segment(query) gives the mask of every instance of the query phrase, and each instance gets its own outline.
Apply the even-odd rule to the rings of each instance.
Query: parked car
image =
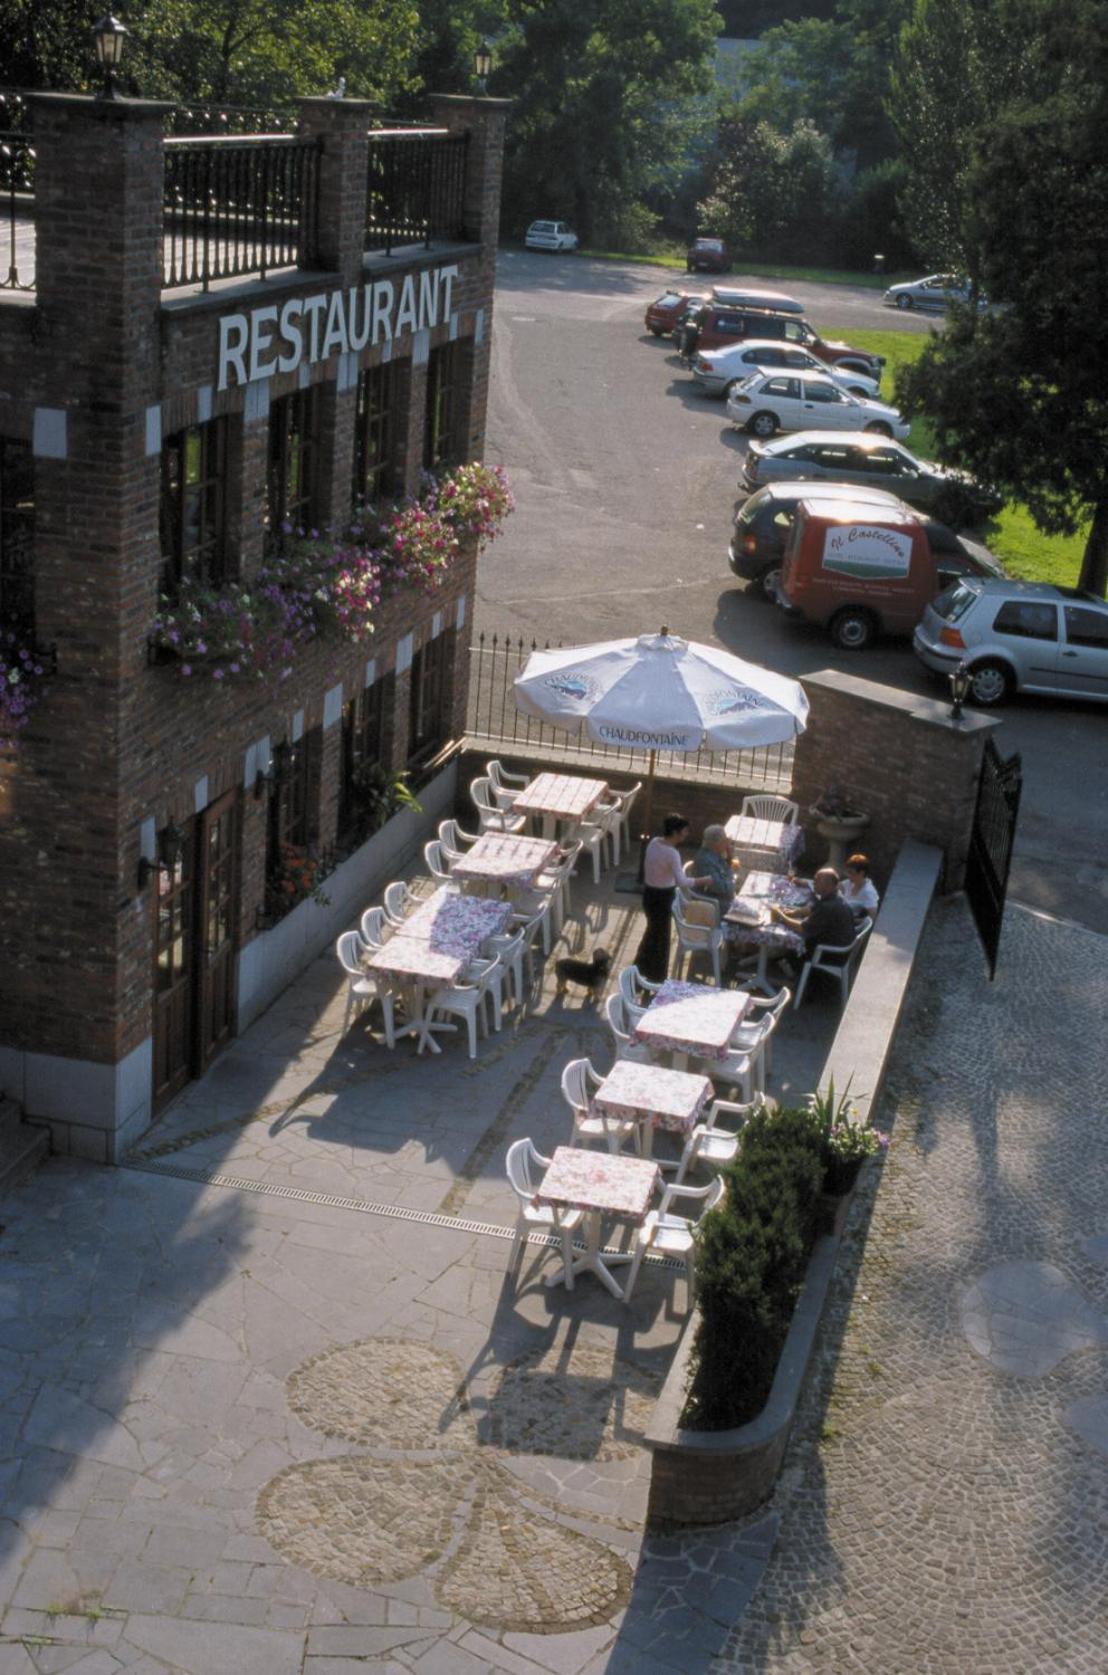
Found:
[[[853,396],[842,389],[827,371],[797,375],[756,372],[734,387],[727,399],[727,415],[733,424],[757,437],[769,438],[779,430],[811,429],[860,431],[904,439],[909,434],[910,425],[895,408],[880,402]]]
[[[969,672],[971,700],[982,706],[995,706],[1016,691],[1108,702],[1108,602],[1090,593],[1051,584],[965,578],[951,586],[928,605],[912,639],[916,654],[929,671],[948,676],[964,661]]]
[[[751,591],[774,598],[773,575],[780,567],[799,503],[818,494],[821,501],[841,501],[903,512],[911,510],[895,493],[874,487],[846,483],[797,481],[770,483],[744,501],[735,513],[727,560],[734,575],[751,583]],[[953,576],[965,573],[1003,576],[1002,568],[985,546],[957,534],[945,524],[922,513],[920,517],[932,552],[943,560],[943,569]]]
[[[914,507],[924,509],[955,527],[978,522],[1000,510],[1004,498],[965,473],[921,460],[898,442],[862,430],[832,437],[816,429],[790,436],[749,445],[739,486],[749,494],[770,481],[806,479],[839,481],[888,488]]]
[[[692,304],[699,304],[706,300],[703,296],[668,289],[647,306],[645,313],[645,325],[647,330],[658,337],[670,334]]]
[[[962,276],[947,274],[936,274],[915,281],[901,283],[891,286],[884,292],[883,303],[905,310],[915,307],[946,307],[951,301],[966,302],[970,300],[972,292],[970,281]],[[979,294],[979,306],[983,306],[986,300]]]
[[[686,272],[701,272],[728,272],[731,264],[730,254],[725,243],[722,239],[711,237],[695,238],[687,250],[686,261]]]
[[[686,317],[675,329],[674,336],[685,355],[733,346],[746,341],[780,341],[806,348],[819,359],[838,370],[854,370],[879,382],[884,358],[842,343],[821,338],[806,320],[770,309],[732,306],[710,298],[699,306],[691,305]]]
[[[827,629],[836,646],[846,650],[864,650],[880,632],[910,634],[930,603],[958,575],[977,574],[974,560],[966,553],[949,554],[933,549],[924,521],[906,504],[882,507],[866,499],[827,498],[814,486],[798,504],[783,557],[772,584],[777,601],[791,614]]]
[[[808,350],[776,341],[754,340],[731,348],[699,353],[693,365],[692,374],[706,395],[724,396],[756,370],[785,369],[795,373],[826,374],[850,393],[865,398],[876,397],[879,387],[877,381],[854,370],[829,367]]]
[[[554,220],[536,220],[529,225],[525,237],[525,246],[530,249],[555,252],[576,250],[578,243],[577,237],[565,222]]]

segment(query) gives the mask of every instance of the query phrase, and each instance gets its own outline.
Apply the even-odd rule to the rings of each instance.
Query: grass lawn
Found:
[[[1073,586],[1077,582],[1088,531],[1071,537],[1045,535],[1036,528],[1027,510],[1018,503],[1010,503],[986,531],[987,544],[1010,573],[1023,579]],[[897,367],[915,361],[928,339],[921,333],[865,329],[849,332],[849,341],[858,347],[887,357],[882,379],[882,398],[893,402]],[[927,420],[915,419],[906,445],[923,457],[932,457],[933,439]]]
[[[794,266],[748,260],[742,256],[735,256],[730,274],[701,274],[693,277],[707,284],[714,283],[724,285],[734,281],[735,276],[749,276],[785,282],[800,280],[815,283],[851,285],[882,291],[899,278],[911,276],[892,274],[879,275],[867,272],[818,267]],[[675,242],[659,244],[648,254],[589,248],[583,249],[580,254],[591,259],[610,260],[670,268],[685,269],[685,245]]]

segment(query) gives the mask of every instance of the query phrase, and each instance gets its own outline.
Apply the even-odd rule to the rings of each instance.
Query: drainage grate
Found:
[[[220,1172],[191,1169],[185,1166],[128,1160],[120,1166],[128,1170],[173,1178],[201,1185],[352,1211],[361,1214],[391,1218],[407,1222],[511,1241],[516,1236],[514,1228],[431,1212],[295,1187],[263,1183]],[[645,1260],[674,1271],[684,1271],[684,1263],[649,1252]],[[529,1240],[530,1244],[560,1250],[560,1240],[554,1236],[535,1232]],[[620,1255],[616,1246],[601,1247],[603,1256]],[[575,1243],[574,1248],[583,1251],[585,1247]]]

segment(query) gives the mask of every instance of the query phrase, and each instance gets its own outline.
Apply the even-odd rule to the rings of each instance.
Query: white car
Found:
[[[888,288],[883,295],[883,303],[905,310],[915,307],[946,307],[951,301],[968,302],[971,296],[971,288],[969,280],[962,276],[951,274],[935,274],[915,281],[897,284]],[[985,299],[979,295],[978,306],[985,306]]]
[[[738,384],[759,370],[785,369],[796,372],[827,375],[840,387],[863,398],[877,397],[879,386],[877,380],[855,370],[830,366],[807,350],[777,341],[747,340],[740,345],[706,351],[698,355],[693,365],[693,375],[706,395],[726,396]]]
[[[531,223],[525,235],[525,248],[555,252],[577,250],[578,238],[565,222],[554,220],[538,220]]]
[[[771,373],[756,373],[734,388],[727,400],[727,414],[735,426],[761,438],[772,437],[778,430],[829,430],[868,431],[904,440],[911,429],[897,409],[876,401],[855,397],[844,391],[827,373],[784,376]]]

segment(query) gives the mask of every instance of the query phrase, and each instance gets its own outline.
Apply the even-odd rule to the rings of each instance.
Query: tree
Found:
[[[832,207],[835,185],[830,143],[809,121],[801,120],[785,135],[765,122],[736,117],[721,123],[718,145],[719,156],[708,195],[698,207],[699,226],[726,238],[736,249],[754,249],[767,257],[787,257],[808,254],[820,238]]]
[[[897,391],[911,411],[924,412],[934,425],[940,459],[964,466],[1024,502],[1044,532],[1072,534],[1089,525],[1079,584],[1102,596],[1108,589],[1108,399],[1103,378],[1108,357],[1108,161],[1103,139],[1108,103],[1103,75],[1103,49],[1086,30],[1090,13],[1108,11],[1099,1],[1081,8],[1069,61],[1058,63],[1056,41],[1048,50],[1061,89],[1047,102],[1012,108],[978,140],[976,156],[965,171],[964,224],[969,245],[981,253],[981,276],[994,307],[984,314],[968,308],[955,309],[945,331],[932,339]]]

